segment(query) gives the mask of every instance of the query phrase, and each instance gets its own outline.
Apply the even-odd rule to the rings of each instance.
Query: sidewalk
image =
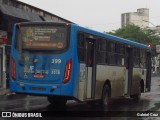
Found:
[[[9,89],[1,88],[0,89],[0,95],[6,95],[10,93],[10,90]]]
[[[153,73],[152,72],[151,77],[156,77],[160,76],[160,73]]]

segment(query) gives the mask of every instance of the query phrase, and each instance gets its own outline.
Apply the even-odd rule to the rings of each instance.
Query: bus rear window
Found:
[[[66,48],[67,46],[67,38],[68,40],[67,33],[67,27],[61,26],[54,26],[50,25],[50,26],[45,25],[41,25],[35,26],[31,25],[33,26],[21,26],[17,32],[18,32],[17,36],[18,42],[19,40],[23,43],[21,43],[23,51],[24,50],[62,50]]]

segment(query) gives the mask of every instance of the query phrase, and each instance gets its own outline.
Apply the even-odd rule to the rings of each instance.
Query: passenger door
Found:
[[[86,88],[86,98],[93,99],[95,94],[95,85],[96,83],[95,84],[96,79],[95,81],[96,75],[96,67],[95,52],[95,39],[86,38],[86,61],[87,73]]]
[[[132,86],[132,82],[133,78],[132,75],[133,77],[133,48],[129,47],[127,47],[126,52],[126,57],[127,55],[126,62],[126,74],[125,89],[125,94],[126,94],[130,95]]]

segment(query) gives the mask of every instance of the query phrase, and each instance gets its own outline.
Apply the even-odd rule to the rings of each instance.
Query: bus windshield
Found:
[[[45,25],[33,25],[29,26],[21,26],[18,28],[17,26],[17,40],[21,42],[16,42],[19,43],[21,43],[22,46],[21,46],[23,50],[62,50],[66,48],[67,46],[67,27],[61,26],[55,26],[49,25],[51,26]],[[17,45],[19,46],[21,44]]]

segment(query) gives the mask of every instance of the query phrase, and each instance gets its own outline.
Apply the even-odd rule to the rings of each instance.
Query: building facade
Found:
[[[5,89],[9,87],[9,67],[11,42],[13,26],[16,23],[20,22],[35,21],[47,21],[60,22],[64,22],[71,23],[71,21],[65,19],[53,14],[35,7],[24,3],[16,0],[0,0],[0,95],[3,88],[4,89]]]
[[[127,25],[128,24],[133,24],[137,25],[142,28],[145,28],[149,26],[149,22],[145,22],[148,21],[149,21],[149,9],[147,8],[139,8],[141,9],[137,9],[137,12],[133,12],[125,13],[121,14],[121,27],[123,27]]]

